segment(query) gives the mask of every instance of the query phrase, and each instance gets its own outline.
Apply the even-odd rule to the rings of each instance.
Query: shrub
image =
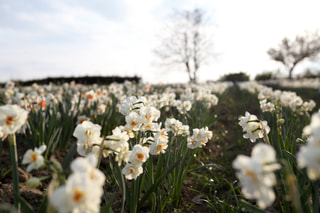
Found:
[[[221,81],[230,81],[234,82],[239,81],[249,81],[250,78],[249,77],[246,73],[242,72],[238,72],[240,73],[235,73],[227,74],[221,77]]]

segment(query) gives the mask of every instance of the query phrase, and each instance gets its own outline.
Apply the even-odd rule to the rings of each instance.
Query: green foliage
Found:
[[[310,69],[306,69],[302,75],[301,78],[319,78],[320,76],[320,70],[316,71],[311,71]]]
[[[255,80],[258,81],[260,81],[269,80],[273,78],[273,76],[272,72],[263,72],[265,73],[258,74],[255,76]]]
[[[249,81],[250,78],[246,73],[242,72],[238,72],[240,73],[235,73],[227,74],[221,77],[220,80],[221,81],[229,81],[236,82],[245,81]]]

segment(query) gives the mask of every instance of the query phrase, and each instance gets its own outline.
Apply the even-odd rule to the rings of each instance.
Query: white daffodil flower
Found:
[[[267,121],[260,121],[256,116],[251,114],[248,112],[246,112],[244,116],[239,117],[239,124],[243,129],[243,133],[244,131],[243,137],[247,139],[250,139],[251,142],[257,142],[255,141],[259,138],[262,138],[270,132],[270,128],[267,123]]]
[[[141,144],[135,144],[133,148],[131,153],[129,157],[129,162],[131,162],[133,164],[141,164],[145,162],[149,157],[149,148],[144,146],[139,145]]]
[[[124,174],[126,178],[126,179],[130,180],[135,179],[141,174],[143,173],[143,169],[141,164],[135,164],[129,163],[127,164],[126,164],[124,168],[122,170],[122,174]]]
[[[90,121],[84,121],[80,124],[78,124],[73,133],[73,136],[77,138],[77,151],[81,156],[85,156],[89,153],[93,153],[97,155],[98,155],[100,148],[99,148],[101,141],[102,143],[102,139],[100,136],[101,126],[96,124],[94,124]]]
[[[28,117],[28,112],[17,105],[13,105],[7,104],[8,105],[0,106],[0,126],[4,134],[13,134],[19,130],[26,122]]]
[[[300,148],[299,152],[297,154],[297,162],[299,167],[302,168],[307,168],[307,173],[308,177],[312,180],[315,180],[320,179],[320,112],[316,112],[318,113],[313,114],[311,118],[311,123],[303,129],[304,133],[309,136],[307,145],[304,146]]]
[[[274,202],[275,198],[275,194],[272,188],[276,183],[276,179],[274,171],[280,168],[280,164],[276,163],[276,157],[275,152],[272,146],[265,144],[260,143],[256,145],[253,149],[251,158],[247,156],[241,155],[237,156],[232,165],[237,170],[236,175],[240,182],[241,190],[244,196],[248,199],[256,199],[259,207],[263,209],[269,206]]]
[[[193,129],[193,135],[187,139],[187,147],[191,149],[194,149],[200,147],[205,146],[207,142],[211,139],[213,135],[212,131],[210,131],[209,132],[208,127],[206,127],[199,129],[197,128]]]
[[[138,131],[140,127],[140,125],[141,123],[139,114],[135,112],[131,112],[125,117],[126,123],[127,128],[132,130],[134,131]]]
[[[75,212],[80,213],[85,213],[89,212],[92,213],[96,213],[100,212],[101,197],[103,193],[102,187],[96,184],[89,180],[87,176],[82,173],[74,173],[67,178],[66,184],[59,187],[50,195],[49,200],[52,205],[56,208],[59,213]]]
[[[150,151],[149,151],[151,155],[159,155],[161,153],[165,153],[165,149],[166,150],[168,146],[167,141],[161,140],[160,141],[160,137],[159,139],[151,144],[149,148],[150,148]]]
[[[41,167],[44,163],[44,159],[42,155],[42,154],[46,149],[46,145],[43,145],[38,148],[36,148],[33,150],[30,149],[26,151],[26,152],[23,157],[22,164],[29,164],[26,169],[27,172],[29,172],[33,170],[33,169],[37,169]]]
[[[97,158],[94,154],[90,153],[92,154],[88,154],[85,158],[79,157],[72,162],[70,166],[71,169],[73,173],[82,173],[88,176],[89,180],[100,186],[103,186],[105,180],[105,176],[100,170],[96,168],[98,159]]]

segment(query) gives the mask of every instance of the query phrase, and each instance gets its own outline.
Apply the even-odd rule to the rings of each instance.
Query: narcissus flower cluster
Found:
[[[89,154],[84,158],[80,157],[74,160],[71,165],[72,174],[69,176],[64,185],[60,186],[56,189],[53,192],[49,197],[50,203],[56,208],[59,213],[70,212],[91,212],[93,213],[100,212],[101,197],[103,193],[103,187],[105,179],[105,175],[98,169],[96,168],[97,162],[97,157],[93,154]]]
[[[242,155],[237,156],[232,165],[237,170],[236,175],[240,182],[241,190],[244,196],[248,199],[256,199],[259,207],[263,209],[271,205],[275,199],[275,194],[272,187],[276,184],[276,177],[274,171],[279,169],[282,167],[276,161],[276,155],[274,150],[272,146],[262,143],[258,143],[252,150],[251,157],[246,156]]]
[[[97,124],[94,124],[90,121],[83,121],[82,123],[78,124],[74,131],[73,136],[77,138],[77,151],[81,156],[85,156],[89,153],[93,153],[97,155],[98,157],[99,152],[99,148],[102,141],[102,139],[100,136],[101,126]]]
[[[24,110],[24,109],[17,105],[14,105],[9,104],[1,106],[0,107],[0,129],[2,133],[0,134],[6,134],[4,135],[12,134],[16,133],[27,121],[28,115],[28,111]]]
[[[308,136],[307,145],[303,146],[300,150],[297,155],[297,159],[298,165],[301,168],[307,168],[307,174],[308,176],[311,180],[315,180],[320,179],[320,112],[316,112],[318,113],[313,114],[311,119],[311,123],[307,126],[304,128],[303,132]]]
[[[212,137],[212,131],[210,131],[209,132],[208,127],[204,127],[206,128],[197,129],[193,129],[193,135],[187,139],[187,147],[191,149],[199,148],[200,147],[205,146],[209,139],[210,140]]]
[[[244,134],[243,137],[246,138],[250,139],[251,142],[256,142],[256,141],[258,138],[262,138],[270,132],[270,128],[267,123],[267,121],[260,121],[255,115],[251,114],[248,112],[246,112],[244,116],[239,117],[239,124],[243,129]]]
[[[121,173],[129,180],[136,179],[139,175],[143,173],[143,164],[149,159],[149,154],[153,155],[157,155],[165,153],[168,147],[169,140],[169,131],[171,136],[178,136],[185,137],[186,141],[188,141],[187,147],[193,149],[203,146],[212,138],[212,133],[207,127],[200,129],[194,129],[192,137],[187,138],[190,134],[188,125],[185,125],[180,121],[174,118],[167,118],[163,129],[162,124],[157,122],[160,117],[160,111],[143,97],[137,97],[133,96],[125,99],[120,106],[120,111],[125,117],[126,125],[117,127],[112,131],[112,135],[107,136],[104,141],[104,149],[102,153],[106,156],[110,154],[114,154],[119,166],[123,163],[125,163]]]

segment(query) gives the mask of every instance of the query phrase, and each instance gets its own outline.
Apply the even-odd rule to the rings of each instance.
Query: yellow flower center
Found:
[[[158,145],[157,146],[157,152],[160,152],[162,148],[164,145],[160,144]]]
[[[151,124],[147,124],[146,127],[146,129],[151,129],[152,128]]]
[[[90,130],[86,130],[85,134],[91,136],[92,135],[92,131]]]

